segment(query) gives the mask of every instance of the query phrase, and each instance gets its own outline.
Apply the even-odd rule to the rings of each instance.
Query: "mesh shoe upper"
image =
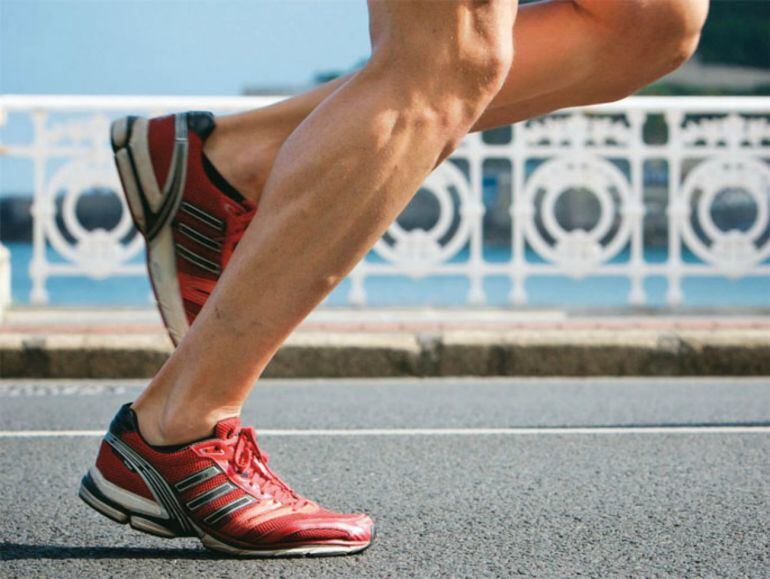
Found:
[[[269,468],[267,455],[259,448],[253,428],[242,428],[237,418],[226,420],[217,425],[213,437],[169,452],[149,446],[139,433],[134,412],[126,404],[117,415],[102,445],[97,463],[104,477],[117,486],[136,492],[139,472],[146,489],[138,494],[153,497],[162,506],[174,528],[190,531],[196,527],[228,544],[244,548],[270,548],[319,543],[367,544],[372,538],[372,521],[364,514],[341,514],[329,511],[297,494]],[[117,456],[121,461],[117,462],[109,455]]]
[[[192,323],[210,294],[217,280],[226,266],[237,244],[256,211],[255,205],[247,200],[235,200],[218,189],[209,178],[203,167],[203,141],[213,128],[213,118],[205,113],[188,114],[190,129],[188,136],[188,148],[186,173],[181,202],[171,224],[176,252],[177,275],[188,321]],[[175,138],[175,115],[150,119],[148,129],[148,147],[156,182],[162,185],[168,180],[172,161]],[[199,120],[211,119],[211,125]]]

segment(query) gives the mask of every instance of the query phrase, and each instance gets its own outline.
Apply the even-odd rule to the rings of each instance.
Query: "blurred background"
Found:
[[[770,1],[715,0],[696,57],[679,70],[642,91],[642,96],[607,107],[559,114],[474,136],[426,183],[399,220],[362,265],[327,300],[326,306],[491,306],[634,311],[641,307],[728,311],[770,308],[770,227],[767,216],[770,189]],[[110,118],[129,112],[153,114],[187,105],[226,112],[270,102],[358,68],[368,57],[367,17],[364,1],[126,0],[0,0],[0,222],[0,243],[9,250],[12,306],[151,306],[151,291],[143,271],[142,245],[128,225],[107,152],[105,128]],[[135,96],[193,97],[189,100],[128,99]]]

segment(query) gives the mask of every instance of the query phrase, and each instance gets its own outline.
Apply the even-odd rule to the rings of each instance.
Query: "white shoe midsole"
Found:
[[[154,288],[157,302],[170,335],[175,344],[179,343],[189,327],[185,311],[177,274],[176,261],[176,252],[171,225],[163,227],[156,237],[149,243],[148,252],[148,267]]]
[[[223,552],[242,556],[261,557],[279,557],[287,555],[297,556],[302,555],[334,555],[351,554],[365,549],[369,544],[357,544],[348,546],[342,545],[300,545],[293,547],[278,549],[247,549],[235,547],[222,542],[205,533],[201,538],[203,545],[211,549]]]
[[[158,304],[170,335],[175,344],[179,343],[189,327],[177,276],[175,245],[170,218],[158,233],[148,244],[148,268]],[[139,229],[146,235],[147,221],[141,200],[143,197],[152,208],[157,209],[162,201],[162,195],[155,180],[149,153],[147,138],[147,119],[137,119],[131,131],[130,146],[134,160],[133,164],[125,147],[115,152],[116,163],[122,179],[125,197],[132,215]]]
[[[138,495],[120,487],[107,480],[95,465],[89,471],[92,480],[100,492],[107,498],[124,507],[130,512],[143,514],[161,518],[168,518],[166,511],[161,505],[154,501]]]

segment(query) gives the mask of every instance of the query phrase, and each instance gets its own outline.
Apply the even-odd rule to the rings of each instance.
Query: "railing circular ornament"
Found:
[[[632,194],[629,182],[620,170],[611,162],[593,155],[581,154],[573,156],[553,158],[542,163],[533,173],[526,183],[523,194],[524,203],[534,211],[537,207],[539,193],[543,193],[539,203],[539,211],[545,231],[555,242],[547,240],[537,226],[536,220],[531,218],[522,222],[527,242],[544,258],[559,265],[567,272],[576,277],[585,275],[598,266],[612,259],[628,243],[631,229],[630,217],[639,212],[632,200]],[[597,222],[590,230],[580,229],[566,230],[558,220],[555,209],[557,200],[568,191],[577,189],[589,191],[596,199],[599,206],[599,216]],[[616,221],[616,214],[620,214],[620,225],[608,241],[601,243],[611,232]],[[616,207],[614,195],[618,197],[620,206]]]
[[[376,253],[398,267],[407,274],[417,277],[430,274],[430,268],[449,260],[467,244],[477,218],[483,209],[473,196],[467,178],[452,162],[445,162],[432,172],[422,184],[421,189],[433,195],[438,202],[439,210],[438,218],[430,229],[415,228],[407,231],[395,220],[385,235],[373,246]],[[456,207],[459,214],[459,224],[448,240],[440,242],[450,231],[455,219]],[[456,192],[458,199],[456,204],[453,198],[452,189]]]
[[[99,228],[92,230],[85,228],[78,218],[76,209],[80,197],[89,190],[104,189],[115,192],[121,190],[114,168],[107,162],[98,163],[83,157],[74,158],[59,168],[49,180],[46,187],[45,196],[49,211],[43,211],[46,236],[54,249],[67,260],[77,263],[90,275],[97,278],[105,278],[109,276],[137,254],[143,246],[141,236],[136,235],[125,245],[122,241],[131,231],[132,223],[127,205],[121,194],[117,196],[121,204],[121,215],[117,224],[110,230]],[[53,207],[57,194],[63,191],[64,195],[62,202],[62,221],[65,228],[74,241],[70,242],[56,223]]]
[[[770,238],[761,247],[757,243],[766,235],[770,221],[770,208],[767,203],[770,192],[770,166],[758,160],[746,158],[707,159],[690,172],[681,187],[682,205],[688,210],[681,218],[682,235],[689,248],[702,260],[717,267],[728,276],[736,277],[770,257]],[[718,195],[723,191],[739,189],[748,194],[756,207],[756,218],[746,231],[736,229],[724,230],[715,224],[712,215],[712,207]],[[697,218],[703,236],[695,231],[692,218],[693,213]],[[696,192],[701,193],[693,209]]]

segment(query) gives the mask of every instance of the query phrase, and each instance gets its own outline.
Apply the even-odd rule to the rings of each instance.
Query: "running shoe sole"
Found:
[[[237,556],[263,558],[348,555],[361,552],[368,548],[374,540],[374,528],[371,540],[365,544],[347,545],[332,541],[315,543],[311,545],[291,546],[287,545],[269,549],[247,549],[230,545],[207,534],[188,518],[186,520],[193,532],[186,531],[169,526],[169,521],[160,517],[157,504],[108,482],[102,475],[97,467],[93,467],[82,479],[79,494],[80,498],[89,506],[101,514],[120,524],[127,524],[137,531],[164,538],[197,537],[205,547],[211,550]]]
[[[149,152],[147,119],[131,116],[118,119],[112,123],[110,133],[112,150],[127,204],[135,226],[146,240],[147,269],[162,318],[173,342],[178,345],[189,327],[177,276],[176,253],[171,224],[181,202],[184,189],[188,148],[186,114],[178,114],[176,118],[176,137],[171,169],[167,184],[156,183]]]

